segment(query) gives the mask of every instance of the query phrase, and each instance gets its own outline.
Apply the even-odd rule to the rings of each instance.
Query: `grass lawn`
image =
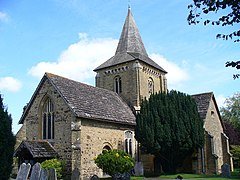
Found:
[[[161,175],[157,177],[152,177],[148,176],[147,178],[143,176],[131,176],[131,180],[147,180],[148,178],[157,180],[166,179],[177,179],[175,178],[179,175],[182,176],[184,180],[187,179],[192,180],[196,179],[197,180],[226,180],[231,179],[236,180],[240,180],[240,171],[239,169],[235,170],[237,171],[231,172],[231,178],[224,178],[219,175],[211,176],[195,174],[180,174],[182,173],[171,175]],[[102,180],[110,180],[113,178],[109,177],[107,178],[99,178]]]
[[[238,176],[231,176],[231,178],[224,178],[220,176],[208,176],[204,175],[190,174],[177,174],[175,175],[162,175],[158,178],[162,179],[166,178],[167,179],[177,179],[175,178],[179,175],[183,177],[183,179],[190,179],[205,180],[205,179],[212,180],[220,180],[235,179],[240,179],[240,177]]]
[[[232,174],[231,178],[223,178],[220,176],[210,176],[194,174],[183,174],[167,175],[162,175],[158,177],[153,177],[160,180],[163,179],[177,179],[175,178],[179,175],[183,177],[183,179],[189,179],[194,180],[192,179],[201,180],[221,180],[234,179],[239,180],[240,178],[240,174],[238,173],[232,173]],[[132,175],[131,180],[142,180],[145,178],[143,177],[137,177],[133,176]],[[151,178],[150,176],[149,178]]]

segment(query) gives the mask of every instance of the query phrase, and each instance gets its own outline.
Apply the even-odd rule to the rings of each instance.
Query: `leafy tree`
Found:
[[[224,103],[227,106],[220,108],[220,110],[221,114],[224,121],[226,121],[233,125],[233,127],[237,129],[238,132],[240,132],[240,93],[238,93],[240,92],[236,93],[231,97],[227,98]]]
[[[103,150],[103,152],[97,156],[98,157],[94,159],[96,165],[103,170],[103,171],[111,176],[116,175],[114,174],[119,173],[130,172],[131,168],[132,170],[134,166],[134,159],[131,157],[125,152],[121,150],[112,150],[106,151],[108,150]]]
[[[234,168],[240,168],[240,145],[231,145],[230,148],[231,146],[230,151],[232,155],[233,153],[233,158]]]
[[[225,130],[225,132],[229,139],[229,144],[232,145],[240,145],[240,133],[228,122],[224,122]]]
[[[204,142],[204,135],[203,122],[200,117],[197,110],[197,105],[192,97],[183,93],[175,91],[171,91],[167,93],[160,93],[152,95],[148,100],[144,100],[141,105],[141,109],[136,118],[136,127],[135,131],[136,135],[136,139],[140,142],[142,150],[147,153],[155,155],[156,161],[161,163],[162,167],[165,172],[173,173],[176,172],[177,168],[181,166],[184,159],[189,155],[193,153],[194,149],[202,147]]]
[[[240,21],[240,1],[238,0],[193,0],[192,4],[188,5],[188,9],[190,10],[187,20],[188,19],[189,24],[195,24],[200,23],[200,22],[204,16],[209,14],[214,13],[215,17],[217,16],[216,20],[212,20],[208,19],[203,20],[203,24],[205,25],[209,25],[226,26],[236,27],[236,30],[228,34],[217,34],[216,37],[217,39],[220,38],[224,40],[232,39],[235,42],[240,42],[240,30],[238,24]],[[226,63],[226,67],[234,67],[238,69],[240,69],[240,61],[227,61]],[[235,78],[233,79],[240,77],[240,74],[236,74],[232,76]]]
[[[11,115],[9,115],[3,104],[3,100],[0,93],[0,175],[1,179],[9,179],[12,169],[13,157],[15,141],[15,138],[12,132],[12,120]]]

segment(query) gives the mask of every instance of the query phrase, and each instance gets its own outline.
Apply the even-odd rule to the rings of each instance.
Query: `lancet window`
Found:
[[[49,97],[45,102],[43,107],[42,114],[42,138],[45,139],[54,139],[54,105],[51,99]]]

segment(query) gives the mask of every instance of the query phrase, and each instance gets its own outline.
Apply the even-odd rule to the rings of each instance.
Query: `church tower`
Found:
[[[161,67],[151,59],[149,58],[143,43],[139,32],[132,14],[129,7],[128,12],[119,41],[115,55],[95,69],[93,70],[97,73],[96,78],[96,86],[99,87],[114,91],[120,95],[129,105],[134,107],[136,111],[139,110],[141,101],[144,97],[148,98],[152,94],[161,91],[167,91],[167,81],[165,76],[167,72]]]

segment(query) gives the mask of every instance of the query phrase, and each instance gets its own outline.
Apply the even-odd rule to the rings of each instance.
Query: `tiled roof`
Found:
[[[128,14],[125,21],[120,38],[116,52],[114,56],[93,70],[95,71],[108,67],[127,62],[135,60],[137,60],[141,61],[162,71],[165,73],[167,73],[166,71],[151,59],[149,58],[143,43],[139,32],[132,14],[130,8],[128,10]]]
[[[198,111],[200,115],[201,118],[204,119],[206,118],[207,113],[211,99],[212,99],[213,94],[212,92],[209,92],[205,93],[193,95],[192,96],[195,100],[197,104]]]
[[[209,107],[211,99],[212,100],[213,100],[214,105],[216,109],[217,113],[218,116],[221,124],[224,130],[225,128],[224,123],[223,123],[220,112],[219,111],[217,103],[215,98],[213,92],[205,92],[207,93],[196,94],[191,96],[195,99],[195,100],[197,104],[198,111],[200,115],[200,116],[204,121],[206,118]]]
[[[56,152],[51,144],[47,141],[23,141],[16,150],[14,154],[14,156],[17,156],[23,149],[27,149],[34,159],[35,158],[51,158],[56,157],[58,156],[57,152]]]
[[[75,114],[76,116],[104,121],[135,125],[135,117],[133,113],[129,107],[122,99],[117,93],[104,89],[88,85],[72,80],[56,75],[48,73],[44,74],[50,81],[58,91]]]

